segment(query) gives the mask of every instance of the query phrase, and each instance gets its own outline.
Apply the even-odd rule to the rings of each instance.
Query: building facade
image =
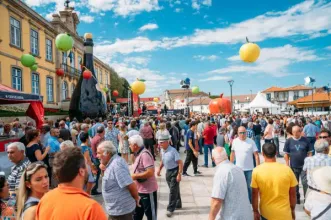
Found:
[[[77,32],[77,27],[79,23],[79,18],[72,7],[67,7],[58,14],[54,14],[51,22],[48,21],[21,1],[0,0],[0,83],[26,93],[39,94],[43,96],[43,105],[48,108],[68,110],[71,96],[81,74],[81,65],[84,53],[83,38]],[[111,68],[96,57],[94,59],[96,75],[101,88],[105,87],[110,88],[110,78]],[[74,46],[70,53],[63,53],[56,49],[55,44],[55,39],[58,34],[67,32],[74,38]],[[20,61],[20,57],[24,54],[30,54],[34,56],[39,68],[35,71],[31,71],[29,67],[24,67]],[[63,78],[56,75],[56,69],[63,68],[65,74]]]
[[[206,93],[201,91],[197,94],[193,94],[191,90],[192,89],[173,89],[171,90],[165,90],[161,100],[163,104],[166,104],[169,109],[185,109],[188,105],[188,103],[190,103],[194,100],[201,100],[205,98],[209,98],[209,95]]]

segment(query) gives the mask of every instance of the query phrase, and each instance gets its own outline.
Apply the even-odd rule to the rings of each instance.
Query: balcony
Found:
[[[67,64],[63,63],[62,62],[61,67],[64,71],[67,76],[79,79],[80,75],[81,75],[81,71]]]

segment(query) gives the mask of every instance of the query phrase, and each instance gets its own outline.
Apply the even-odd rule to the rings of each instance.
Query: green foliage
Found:
[[[212,99],[219,98],[221,97],[218,95],[211,95],[208,97]]]
[[[130,86],[128,82],[125,78],[120,77],[117,72],[114,71],[116,70],[111,69],[111,73],[110,71],[111,77],[111,84],[110,88],[112,93],[115,90],[117,90],[119,94],[119,96],[118,97],[113,97],[112,95],[112,100],[115,101],[116,99],[117,98],[127,98],[128,94],[128,92],[126,88]]]

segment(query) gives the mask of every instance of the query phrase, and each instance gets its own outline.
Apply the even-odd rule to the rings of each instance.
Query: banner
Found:
[[[131,90],[128,90],[128,116],[132,116],[132,106],[133,108],[132,103],[132,94]]]
[[[26,115],[30,117],[36,121],[36,126],[39,130],[42,127],[44,118],[44,108],[42,103],[40,102],[31,102],[31,105],[30,103],[29,107],[26,112]]]

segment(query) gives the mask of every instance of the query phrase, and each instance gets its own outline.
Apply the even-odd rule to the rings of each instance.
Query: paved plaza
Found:
[[[196,177],[183,177],[181,183],[180,188],[181,192],[182,204],[183,208],[175,211],[173,216],[170,218],[166,217],[166,210],[168,202],[169,189],[166,182],[165,177],[165,169],[162,170],[161,177],[157,177],[159,187],[158,194],[158,220],[170,219],[181,220],[207,220],[209,212],[210,206],[210,197],[212,189],[213,183],[213,178],[216,168],[212,168],[210,164],[210,168],[199,167],[199,171],[201,171],[203,175]],[[296,220],[308,220],[309,218],[303,210],[303,205],[296,205]],[[181,148],[181,152],[180,155],[184,162],[185,159],[184,148]],[[203,155],[199,155],[199,165],[203,165]],[[188,174],[193,174],[193,170],[192,165],[188,168]],[[96,199],[102,204],[102,196],[98,196]],[[283,149],[284,139],[281,139],[281,150]],[[277,159],[280,163],[285,163],[283,158],[279,158],[281,159]],[[159,166],[159,160],[155,163]],[[261,154],[261,161],[263,161],[263,158]],[[302,195],[302,187],[300,188]],[[301,203],[303,202],[301,199]]]

